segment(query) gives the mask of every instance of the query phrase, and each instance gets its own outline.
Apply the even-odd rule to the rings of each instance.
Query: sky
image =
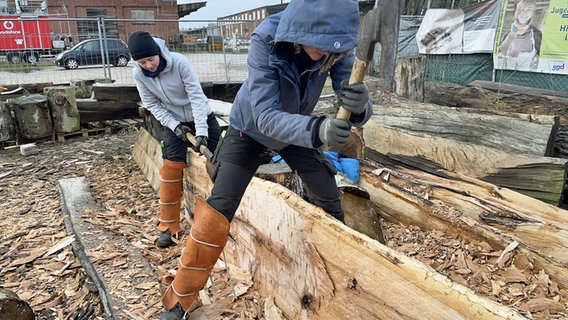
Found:
[[[252,9],[264,6],[290,2],[288,0],[178,0],[177,4],[196,3],[205,1],[208,2],[206,6],[189,15],[182,18],[184,20],[216,20],[217,18]],[[206,22],[198,22],[196,23],[182,23],[181,27],[193,27],[191,28],[208,25]]]

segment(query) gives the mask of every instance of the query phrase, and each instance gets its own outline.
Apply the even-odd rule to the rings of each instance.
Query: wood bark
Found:
[[[268,296],[275,296],[275,303],[287,318],[332,319],[352,318],[363,319],[524,319],[521,315],[507,307],[477,295],[469,289],[452,281],[421,262],[390,249],[328,216],[323,210],[308,203],[283,186],[255,177],[249,185],[231,226],[231,236],[226,248],[228,261],[250,271],[260,292]],[[193,211],[194,196],[207,197],[212,186],[205,169],[204,157],[190,152],[184,179],[184,194],[188,208]],[[157,144],[156,139],[149,139],[149,143]]]
[[[501,187],[506,187],[551,204],[557,205],[561,202],[565,183],[566,168],[568,160],[556,158],[519,155],[513,155],[498,149],[449,139],[423,133],[418,134],[404,130],[390,127],[382,124],[378,116],[373,116],[365,126],[364,137],[367,147],[380,153],[392,159],[434,174],[438,173],[442,170],[458,173],[489,182]]]

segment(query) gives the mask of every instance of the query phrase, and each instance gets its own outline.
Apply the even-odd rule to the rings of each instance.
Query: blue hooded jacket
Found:
[[[356,45],[359,20],[358,2],[353,0],[292,0],[283,12],[268,17],[253,32],[247,61],[249,74],[236,96],[231,111],[231,126],[245,133],[268,148],[279,150],[291,144],[309,148],[315,148],[312,137],[316,128],[312,113],[320,95],[328,75],[331,77],[334,90],[338,92],[341,81],[349,79],[354,58],[353,49]],[[300,74],[290,43],[295,43],[334,53],[350,51],[350,54],[334,64],[331,69],[322,73],[315,71],[308,71],[305,92],[301,93]],[[365,115],[352,125],[361,126],[369,119],[372,113],[372,103],[369,101]]]

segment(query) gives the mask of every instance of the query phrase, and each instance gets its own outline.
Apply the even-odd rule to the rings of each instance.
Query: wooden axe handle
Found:
[[[208,162],[210,162],[212,157],[212,153],[211,152],[206,146],[202,145],[201,145],[199,151],[200,149],[201,154],[203,154],[206,158]],[[194,146],[196,145],[196,139],[190,132],[186,133],[186,137],[190,143]]]
[[[349,79],[349,84],[358,83],[363,81],[368,69],[368,63],[355,57],[354,63],[352,69],[351,75]],[[338,119],[349,120],[351,113],[345,109],[341,106],[339,109],[337,116]]]

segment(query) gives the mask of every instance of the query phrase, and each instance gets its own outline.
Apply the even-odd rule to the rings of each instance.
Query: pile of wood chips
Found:
[[[91,259],[119,272],[110,275],[109,291],[127,301],[125,310],[119,315],[130,319],[157,319],[162,311],[160,296],[162,278],[174,272],[179,254],[185,242],[185,234],[173,248],[158,249],[153,244],[158,235],[155,229],[158,211],[158,196],[147,181],[130,155],[137,133],[135,129],[100,137],[68,139],[65,143],[38,143],[40,154],[27,157],[21,156],[18,149],[0,150],[0,210],[2,217],[0,224],[0,276],[3,280],[1,286],[14,292],[32,307],[38,319],[105,319],[106,315],[95,287],[70,247],[75,237],[66,231],[65,217],[62,213],[58,179],[86,176],[90,184],[92,195],[100,210],[86,212],[83,218],[95,227],[88,232],[119,233],[141,252],[155,274],[155,280],[138,282],[133,262],[125,258],[124,249],[120,244],[102,246],[88,252]],[[517,309],[530,319],[555,319],[566,318],[567,289],[561,287],[541,271],[535,269],[527,259],[516,251],[514,242],[504,251],[495,251],[487,243],[465,243],[459,239],[449,237],[440,231],[426,232],[414,226],[394,224],[384,220],[383,225],[389,246],[426,263],[453,280],[473,289],[477,293]],[[209,282],[200,295],[204,304],[208,305],[207,312],[197,309],[191,319],[277,319],[281,316],[272,298],[261,296],[255,289],[251,275],[246,271],[219,261],[212,273],[213,282]],[[184,228],[189,231],[187,219],[183,219]]]
[[[567,309],[568,293],[567,288],[562,288],[555,282],[542,270],[536,270],[526,256],[515,250],[518,244],[516,240],[503,250],[496,251],[486,242],[472,243],[467,243],[462,240],[449,236],[438,230],[430,231],[425,231],[416,226],[407,226],[383,221],[382,225],[388,237],[388,246],[425,263],[454,281],[470,288],[480,295],[514,308],[530,319],[565,319],[568,315]]]
[[[153,244],[158,235],[155,229],[158,211],[158,195],[151,187],[130,155],[138,132],[128,131],[101,137],[68,139],[65,143],[50,142],[38,143],[39,154],[27,157],[21,156],[18,147],[0,151],[0,210],[2,217],[0,224],[0,286],[15,293],[32,307],[38,320],[59,319],[103,319],[107,317],[96,288],[72,250],[73,235],[66,231],[65,216],[62,212],[58,179],[86,176],[89,181],[92,195],[100,210],[88,211],[81,217],[94,227],[87,232],[96,234],[106,232],[119,233],[141,252],[155,273],[155,281],[139,282],[134,262],[125,258],[125,248],[118,244],[101,246],[87,252],[92,262],[100,266],[99,271],[105,274],[110,295],[121,297],[127,302],[124,310],[116,314],[126,319],[157,319],[163,310],[161,305],[160,282],[162,277],[177,269],[176,260],[186,239],[181,239],[179,244],[167,249],[159,249]],[[213,281],[207,284],[208,295],[201,294],[204,304],[216,304],[205,314],[196,313],[191,319],[208,319],[215,311],[219,319],[263,319],[263,313],[275,307],[272,301],[265,305],[265,300],[254,290],[251,275],[233,265],[217,264],[212,274]],[[183,221],[188,230],[187,220]]]

